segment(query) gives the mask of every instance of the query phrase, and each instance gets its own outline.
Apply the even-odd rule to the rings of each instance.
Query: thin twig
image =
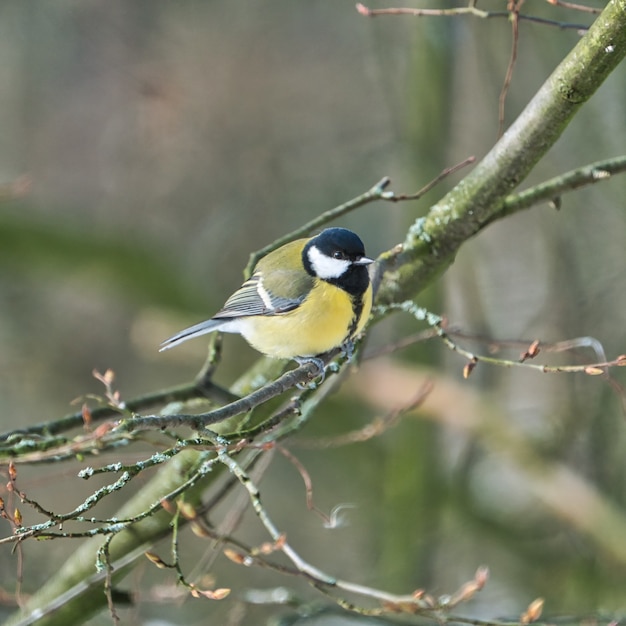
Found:
[[[562,193],[569,192],[584,186],[594,184],[608,179],[614,174],[626,172],[626,154],[609,159],[595,162],[565,173],[518,193],[510,195],[504,200],[501,210],[497,213],[497,219],[543,202],[552,202],[556,207],[560,206],[559,197]],[[492,220],[496,219],[495,215]]]
[[[314,504],[313,493],[313,484],[311,476],[302,462],[291,452],[283,446],[277,444],[276,448],[296,469],[302,478],[305,488],[305,496],[307,508],[317,514],[324,522],[327,527],[330,525],[330,518]]]
[[[519,38],[519,29],[520,9],[524,0],[509,0],[508,7],[510,14],[512,36],[510,56],[506,71],[504,80],[499,97],[498,116],[498,128],[497,139],[501,137],[504,131],[505,117],[505,108],[506,100],[513,75],[513,73],[517,58]]]
[[[584,373],[588,375],[596,375],[605,374],[607,368],[626,366],[626,355],[622,354],[610,361],[604,360],[592,363],[573,365],[551,365],[529,362],[539,351],[534,349],[532,355],[528,350],[520,360],[511,360],[476,354],[459,346],[452,338],[445,327],[445,320],[439,316],[430,312],[422,307],[417,306],[412,300],[383,307],[378,307],[374,314],[382,316],[394,310],[399,310],[411,314],[417,321],[426,321],[433,329],[446,346],[467,360],[465,375],[469,376],[477,363],[483,362],[506,367],[524,367],[545,373]],[[589,346],[594,344],[589,337],[584,337],[577,340],[569,340],[570,347]],[[597,345],[593,348],[598,353]],[[534,342],[536,348],[540,343]]]
[[[351,200],[327,211],[295,230],[281,237],[270,244],[251,254],[243,275],[247,278],[251,275],[254,268],[260,259],[283,245],[299,238],[307,236],[314,230],[366,204],[380,199],[385,189],[387,188],[391,181],[389,177],[384,177],[367,191]]]
[[[438,175],[416,192],[412,194],[396,194],[391,191],[387,191],[382,194],[381,199],[384,200],[394,202],[419,199],[423,196],[438,184],[445,178],[470,164],[474,163],[476,159],[475,156],[470,156],[457,164],[443,169]]]
[[[203,380],[200,385],[196,382],[172,387],[136,397],[125,402],[125,408],[132,413],[138,412],[153,406],[177,401],[181,402],[198,397],[207,397],[218,402],[230,402],[238,398],[234,394],[210,381]],[[9,444],[5,452],[4,446],[0,446],[0,456],[19,455],[20,449],[20,441],[24,440],[31,451],[38,444],[32,439],[45,438],[47,448],[53,436],[73,429],[82,427],[84,423],[84,416],[82,410],[54,420],[0,434],[0,442]],[[120,415],[120,409],[107,405],[90,409],[90,413],[92,422],[103,421]],[[70,441],[64,438],[59,440],[59,444]]]
[[[468,363],[471,367],[466,371],[468,375],[477,363],[482,362],[507,367],[523,367],[546,373],[584,373],[590,375],[597,375],[605,373],[606,368],[613,367],[620,367],[626,365],[626,355],[621,355],[613,360],[577,365],[558,365],[536,364],[524,359],[516,360],[503,359],[482,355],[478,355],[459,346],[448,334],[442,327],[439,327],[438,335],[448,348],[467,359]]]
[[[545,0],[550,4],[555,6],[559,6],[567,9],[571,9],[583,12],[589,12],[587,13],[597,14],[601,13],[602,9],[573,3],[567,2],[563,0]]]
[[[427,380],[421,386],[413,398],[404,405],[392,410],[384,416],[375,418],[372,422],[362,428],[340,435],[295,440],[293,444],[298,447],[309,449],[339,447],[356,443],[361,443],[378,436],[396,425],[401,417],[421,405],[434,388],[433,381]]]
[[[358,2],[356,6],[358,12],[362,15],[368,17],[373,17],[389,15],[407,15],[419,17],[430,17],[470,15],[481,19],[502,18],[510,19],[510,11],[488,11],[479,9],[474,5],[463,7],[443,9],[388,8],[380,9],[371,9]],[[582,33],[589,29],[586,25],[557,21],[530,15],[519,13],[519,19],[539,24],[551,26],[563,29],[571,29],[576,30]]]

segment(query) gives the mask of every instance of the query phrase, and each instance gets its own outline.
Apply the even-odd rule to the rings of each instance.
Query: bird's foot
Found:
[[[311,363],[315,364],[318,370],[317,374],[313,375],[310,383],[297,383],[297,388],[302,389],[315,388],[323,383],[325,378],[325,365],[324,360],[318,357],[298,357],[294,359],[300,365]],[[319,378],[319,380],[315,379]]]
[[[347,339],[341,346],[342,355],[348,360],[346,361],[351,361],[354,354],[354,344],[352,339]]]

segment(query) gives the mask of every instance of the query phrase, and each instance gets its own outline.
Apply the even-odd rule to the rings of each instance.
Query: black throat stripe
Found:
[[[353,312],[353,317],[351,321],[348,329],[348,333],[346,338],[351,338],[355,334],[363,309],[363,299],[360,295],[358,296],[351,296],[351,300]]]

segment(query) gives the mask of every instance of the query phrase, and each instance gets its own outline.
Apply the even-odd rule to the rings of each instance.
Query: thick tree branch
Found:
[[[626,55],[626,0],[611,0],[586,34],[550,76],[517,119],[492,149],[473,170],[423,217],[418,219],[410,229],[403,245],[381,256],[376,282],[380,284],[377,301],[381,304],[399,302],[413,297],[451,264],[460,246],[490,223],[502,210],[507,197],[523,181],[534,166],[558,139],[578,110],[595,92]]]

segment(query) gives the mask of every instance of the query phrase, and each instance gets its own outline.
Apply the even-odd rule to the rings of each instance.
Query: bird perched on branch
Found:
[[[366,256],[363,243],[355,233],[343,228],[328,228],[312,238],[293,241],[273,251],[259,261],[249,279],[228,298],[223,308],[210,319],[183,330],[162,343],[160,351],[171,348],[187,340],[215,331],[241,334],[251,346],[265,355],[276,358],[294,359],[300,363],[314,362],[323,374],[324,362],[318,356],[341,346],[347,354],[351,354],[353,338],[361,332],[370,314],[372,303],[372,288],[367,266],[374,261]]]

